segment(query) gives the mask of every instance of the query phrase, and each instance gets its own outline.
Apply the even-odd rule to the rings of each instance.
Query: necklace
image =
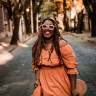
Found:
[[[51,46],[50,49],[46,46],[49,46],[45,44],[45,49],[49,51],[53,48],[53,44],[51,42]]]
[[[51,57],[50,59],[53,47],[53,44],[51,42],[51,46],[49,50],[48,47],[45,46],[45,49],[48,50],[49,54],[48,62],[50,60],[52,64]]]

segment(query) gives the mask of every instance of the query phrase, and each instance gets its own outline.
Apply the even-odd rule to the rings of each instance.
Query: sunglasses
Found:
[[[50,26],[43,24],[42,27],[43,29],[50,28],[48,29],[53,30],[55,26],[53,25],[48,25]]]

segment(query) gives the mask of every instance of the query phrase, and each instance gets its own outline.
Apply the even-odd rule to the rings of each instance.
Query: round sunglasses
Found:
[[[53,30],[55,26],[53,25],[47,25],[43,24],[42,27],[43,29],[50,28],[48,29]]]

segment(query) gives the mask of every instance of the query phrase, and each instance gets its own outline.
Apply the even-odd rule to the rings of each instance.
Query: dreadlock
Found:
[[[44,48],[45,48],[44,39],[42,35],[42,28],[40,25],[38,37],[34,44],[32,48],[32,60],[34,63],[34,65],[39,66],[37,65],[40,59],[41,50]],[[48,20],[52,21],[53,25],[57,26],[55,27],[54,28],[54,33],[53,38],[53,42],[52,42],[55,49],[57,55],[59,59],[59,64],[61,65],[62,60],[61,55],[60,49],[59,46],[59,39],[63,39],[64,40],[62,36],[60,35],[59,30],[59,29],[56,22],[52,19],[48,18],[47,18],[43,20],[41,24],[41,25],[47,20]],[[51,54],[53,51],[53,46],[51,49],[51,53],[49,55],[49,59],[51,55]],[[65,39],[65,41],[66,41],[66,40]]]

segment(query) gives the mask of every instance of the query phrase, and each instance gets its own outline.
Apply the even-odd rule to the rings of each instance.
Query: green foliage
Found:
[[[48,17],[53,16],[54,12],[53,13],[54,9],[54,5],[55,7],[54,3],[46,1],[45,0],[40,8],[40,16],[41,18],[45,18]]]
[[[44,1],[41,7],[40,8],[40,17],[43,18],[50,17],[54,18],[54,16],[55,16],[60,12],[63,10],[60,10],[61,4],[61,2],[54,2],[54,0],[44,0]]]

